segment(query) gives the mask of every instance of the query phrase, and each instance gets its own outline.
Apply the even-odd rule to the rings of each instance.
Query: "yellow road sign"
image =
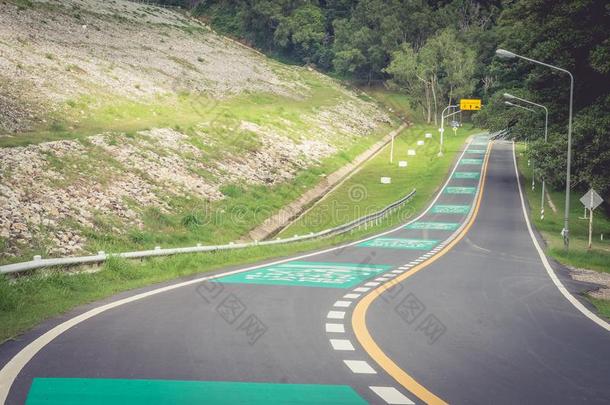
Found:
[[[481,100],[479,99],[461,99],[460,102],[460,109],[463,110],[480,110],[481,108]]]

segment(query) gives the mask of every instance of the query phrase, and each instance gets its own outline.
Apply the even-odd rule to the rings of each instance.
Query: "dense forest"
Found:
[[[502,60],[495,56],[495,49],[501,48],[565,68],[575,76],[573,187],[582,190],[593,186],[609,201],[610,195],[610,3],[602,0],[523,0],[503,1],[449,0],[443,1],[405,0],[159,0],[165,3],[184,6],[209,21],[216,30],[238,38],[266,52],[296,63],[308,64],[362,85],[382,84],[406,94],[419,118],[431,123],[436,122],[443,107],[462,97],[482,97],[485,108],[473,117],[475,123],[492,130],[509,129],[511,135],[518,139],[529,138],[532,146],[529,151],[538,163],[537,169],[555,189],[563,186],[566,159],[569,86],[569,76],[548,68],[516,59]],[[505,106],[502,94],[507,92],[544,105],[549,109],[549,140],[546,145],[542,139],[544,116],[541,109],[535,113]]]

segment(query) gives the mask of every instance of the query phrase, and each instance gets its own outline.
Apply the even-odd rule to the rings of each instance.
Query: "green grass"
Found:
[[[595,306],[599,312],[601,314],[607,318],[610,319],[610,301],[608,300],[604,300],[598,299],[588,296],[590,300]]]
[[[610,273],[610,218],[606,217],[601,208],[594,211],[592,247],[591,251],[587,250],[589,220],[579,219],[584,216],[584,207],[579,200],[585,191],[572,191],[571,195],[569,225],[570,223],[570,248],[567,253],[563,247],[563,240],[560,234],[563,227],[563,221],[565,202],[565,192],[550,189],[551,198],[558,211],[554,213],[545,201],[545,220],[540,219],[541,190],[539,178],[537,182],[535,190],[531,190],[532,176],[532,166],[528,167],[523,148],[520,144],[517,150],[518,166],[527,186],[525,190],[531,210],[530,217],[536,227],[542,234],[548,245],[547,252],[558,261],[575,267],[586,268]],[[600,241],[600,234],[604,234],[605,240]]]
[[[268,126],[285,126],[285,120],[293,122],[293,135],[296,140],[302,131],[306,133],[310,132],[309,125],[302,117],[321,108],[335,105],[344,97],[335,86],[326,86],[309,72],[299,72],[299,76],[304,79],[313,89],[308,96],[297,99],[279,95],[261,93],[245,94],[218,100],[197,93],[180,93],[176,95],[160,96],[144,101],[137,101],[106,96],[102,94],[90,95],[67,101],[62,109],[48,117],[46,121],[30,131],[11,136],[0,137],[0,147],[20,146],[63,139],[81,139],[96,134],[107,132],[133,133],[152,128],[179,128],[183,130],[194,130],[200,123],[208,123],[204,128],[209,135],[228,139],[234,142],[239,139],[235,135],[241,121],[247,121]]]
[[[422,123],[421,117],[419,114],[415,114],[411,107],[409,97],[404,93],[399,91],[389,90],[381,86],[376,86],[372,87],[366,87],[361,89],[364,91],[374,99],[378,101],[382,104],[392,109],[395,114],[404,119],[407,119],[416,123]]]
[[[379,210],[410,192],[414,187],[417,191],[413,204],[414,211],[419,211],[440,186],[442,181],[446,176],[453,160],[468,136],[481,131],[466,125],[454,136],[452,131],[448,131],[445,140],[445,155],[441,158],[436,157],[439,149],[437,132],[434,127],[418,124],[407,129],[395,139],[395,148],[394,163],[390,164],[390,146],[385,147],[379,154],[369,161],[355,174],[314,206],[293,224],[281,232],[282,237],[318,231],[341,224],[366,214]],[[426,145],[417,147],[417,140],[423,140],[426,132],[433,133],[434,139],[425,139]],[[380,184],[381,176],[391,177],[392,184]],[[417,156],[407,156],[407,149],[416,149]],[[409,167],[403,168],[398,166],[399,160],[406,160]]]
[[[590,269],[610,273],[610,218],[605,216],[602,209],[594,210],[592,249],[588,251],[588,220],[581,219],[584,215],[584,208],[579,200],[585,191],[572,191],[571,195],[569,220],[570,228],[570,248],[567,252],[563,246],[563,240],[560,234],[563,227],[563,221],[565,202],[565,193],[557,190],[550,190],[551,198],[557,209],[556,214],[552,211],[545,199],[545,220],[540,220],[541,189],[539,179],[535,179],[537,183],[535,190],[531,190],[532,176],[532,166],[528,166],[523,145],[518,145],[517,150],[518,168],[524,178],[525,190],[530,208],[530,219],[539,231],[546,242],[546,253],[561,263],[574,267]],[[590,299],[604,316],[610,318],[610,303],[606,301]],[[604,240],[600,241],[600,234],[604,234]]]

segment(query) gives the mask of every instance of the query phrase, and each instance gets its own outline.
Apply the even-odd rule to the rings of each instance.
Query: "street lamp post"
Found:
[[[520,108],[535,113],[535,110],[534,110],[530,108],[526,107],[507,101],[505,101],[504,104],[508,105],[508,106]],[[532,190],[535,190],[535,178],[533,172],[534,174],[534,167],[532,167]],[[526,137],[525,144],[526,150],[527,152],[527,146],[529,137]],[[527,165],[530,166],[530,161],[528,158]],[[532,166],[534,166],[534,164],[532,161]]]
[[[570,89],[569,110],[568,133],[566,182],[566,191],[564,217],[564,226],[562,232],[564,243],[566,250],[569,248],[569,217],[570,195],[571,156],[571,143],[573,107],[574,79],[572,73],[565,69],[530,58],[502,49],[497,49],[496,54],[502,58],[518,58],[547,67],[568,74],[570,78]]]
[[[450,108],[455,108],[459,106],[457,105],[449,105],[442,111],[441,116],[441,128],[439,129],[440,135],[440,146],[438,156],[443,156],[443,151],[444,131],[444,125],[445,111]],[[447,116],[447,117],[454,114],[456,113],[453,113]]]
[[[536,111],[530,108],[519,105],[508,101],[505,101],[504,103],[509,106],[520,108],[531,112],[535,112]]]
[[[504,97],[510,99],[518,100],[525,103],[542,108],[544,110],[545,114],[544,140],[547,144],[548,134],[548,109],[543,105],[512,95],[508,93],[504,93]],[[544,202],[545,184],[545,180],[542,176],[542,185],[541,208],[541,220],[545,219],[544,218]]]

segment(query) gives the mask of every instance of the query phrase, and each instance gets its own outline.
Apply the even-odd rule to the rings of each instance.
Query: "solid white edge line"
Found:
[[[138,294],[97,307],[63,322],[49,330],[28,344],[0,369],[0,405],[5,402],[14,381],[25,365],[45,346],[66,331],[82,322],[108,310],[152,296],[179,288],[230,275],[301,259],[330,252],[355,245],[382,236],[393,233],[414,222],[426,215],[442,195],[442,191],[450,182],[468,148],[473,143],[472,139],[465,147],[449,175],[440,190],[432,201],[421,214],[412,220],[387,231],[364,238],[359,240],[320,251],[308,253],[298,256],[284,259],[269,263],[257,265],[209,276],[205,276],[191,280],[174,284]]]
[[[552,281],[564,297],[577,309],[584,315],[591,320],[606,330],[610,332],[610,325],[588,309],[568,291],[556,275],[536,238],[531,225],[527,211],[520,181],[516,158],[515,143],[512,143],[513,156],[513,160],[522,208],[522,210],[532,242],[537,251],[540,258],[548,274]]]
[[[373,386],[368,387],[376,394],[380,397],[387,403],[391,405],[414,405],[414,402],[407,397],[395,388],[393,387]]]

